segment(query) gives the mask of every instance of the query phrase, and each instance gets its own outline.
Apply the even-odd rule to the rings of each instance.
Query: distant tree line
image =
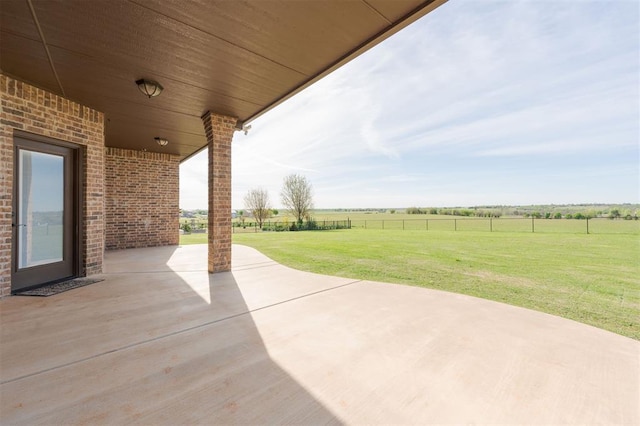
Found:
[[[464,209],[456,208],[425,208],[411,207],[406,209],[406,214],[413,214],[446,215],[470,217],[502,217],[502,212],[495,210]]]
[[[346,212],[377,213],[403,213],[422,215],[446,215],[468,217],[518,217],[548,219],[575,219],[600,218],[638,220],[640,213],[640,204],[569,204],[567,205],[540,205],[518,206],[489,205],[469,207],[448,207],[444,208],[428,207],[411,207],[404,209],[374,209],[368,208],[330,209],[325,211]],[[312,220],[313,209],[311,184],[302,176],[292,175],[287,177],[283,183],[283,190],[280,194],[288,212],[295,217],[297,223]],[[265,213],[263,220],[279,214],[278,210],[269,208],[268,196],[251,208],[245,199],[246,210],[240,210],[236,213],[240,221],[252,214],[254,210]],[[208,211],[203,209],[194,210],[180,210],[181,218],[189,218],[199,220],[206,219]],[[285,198],[292,199],[293,203],[285,202]],[[251,199],[255,193],[246,195]],[[193,229],[195,222],[190,225]]]
[[[537,210],[530,207],[496,208],[491,209],[483,208],[428,208],[410,207],[404,211],[409,214],[449,215],[467,217],[489,217],[498,218],[502,216],[518,216],[526,218],[545,219],[582,219],[601,218],[634,220],[638,220],[640,209],[633,211],[629,208],[623,209],[616,208],[600,209],[585,209],[577,212],[575,206],[557,206],[545,211],[544,209]]]

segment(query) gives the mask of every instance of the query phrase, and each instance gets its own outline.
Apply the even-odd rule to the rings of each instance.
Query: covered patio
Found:
[[[0,298],[52,282],[102,273],[104,251],[178,244],[179,212],[179,164],[205,148],[208,153],[208,271],[213,273],[231,270],[231,148],[234,132],[248,130],[249,123],[443,4],[445,0],[264,1],[244,2],[219,0],[170,2],[154,0],[3,0],[0,10],[0,165]]]
[[[640,420],[638,408],[640,343],[622,336],[554,316],[466,296],[419,288],[318,275],[289,269],[248,247],[233,245],[233,270],[211,275],[206,268],[207,245],[134,249],[107,252],[102,282],[47,298],[14,296],[0,301],[0,409],[2,424],[340,424],[510,423],[637,424]]]
[[[339,67],[441,6],[445,0],[263,1],[258,2],[127,0],[91,1],[3,0],[0,10],[0,334],[0,424],[253,424],[598,423],[639,424],[639,342],[557,317],[471,297],[411,287],[316,275],[285,268],[251,249],[231,244],[231,145],[234,133]],[[207,245],[178,247],[178,164],[206,147],[209,153],[209,232]],[[16,291],[72,277],[104,277],[102,282],[47,298],[11,296]],[[161,95],[149,98],[138,90],[140,81],[152,83]],[[57,173],[35,173],[38,159],[56,165]],[[60,205],[45,206],[53,180]],[[57,226],[57,233],[49,236],[49,224]]]

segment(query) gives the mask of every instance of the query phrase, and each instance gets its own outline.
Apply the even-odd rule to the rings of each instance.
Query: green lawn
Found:
[[[260,233],[233,234],[234,243],[252,246],[279,262],[297,269],[345,277],[414,285],[466,294],[533,309],[572,319],[640,340],[640,241],[638,235],[628,234],[530,233],[525,232],[447,231],[419,231],[353,229],[340,231]],[[206,242],[206,234],[181,236],[181,244],[197,241]]]
[[[180,245],[204,244],[207,244],[207,233],[198,233],[196,234],[184,234],[180,235]]]

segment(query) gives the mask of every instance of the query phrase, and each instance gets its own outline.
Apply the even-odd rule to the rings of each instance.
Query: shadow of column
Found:
[[[32,298],[12,298],[2,305],[3,320],[11,318],[15,326],[7,320],[3,325],[3,346],[0,365],[0,413],[7,424],[193,424],[340,424],[340,420],[292,377],[271,359],[232,272],[211,275],[203,271],[176,271],[166,266],[178,247],[148,250],[155,258],[146,265],[131,258],[142,252],[118,253],[131,261],[129,267],[112,268],[104,282],[44,299]],[[209,303],[200,296],[201,285],[209,288]],[[25,321],[41,326],[28,328]]]

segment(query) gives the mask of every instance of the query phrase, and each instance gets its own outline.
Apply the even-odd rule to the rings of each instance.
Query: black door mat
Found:
[[[70,290],[92,284],[103,281],[105,279],[81,278],[77,278],[61,282],[45,285],[41,287],[17,292],[13,295],[24,296],[29,296],[46,297],[61,293]]]

